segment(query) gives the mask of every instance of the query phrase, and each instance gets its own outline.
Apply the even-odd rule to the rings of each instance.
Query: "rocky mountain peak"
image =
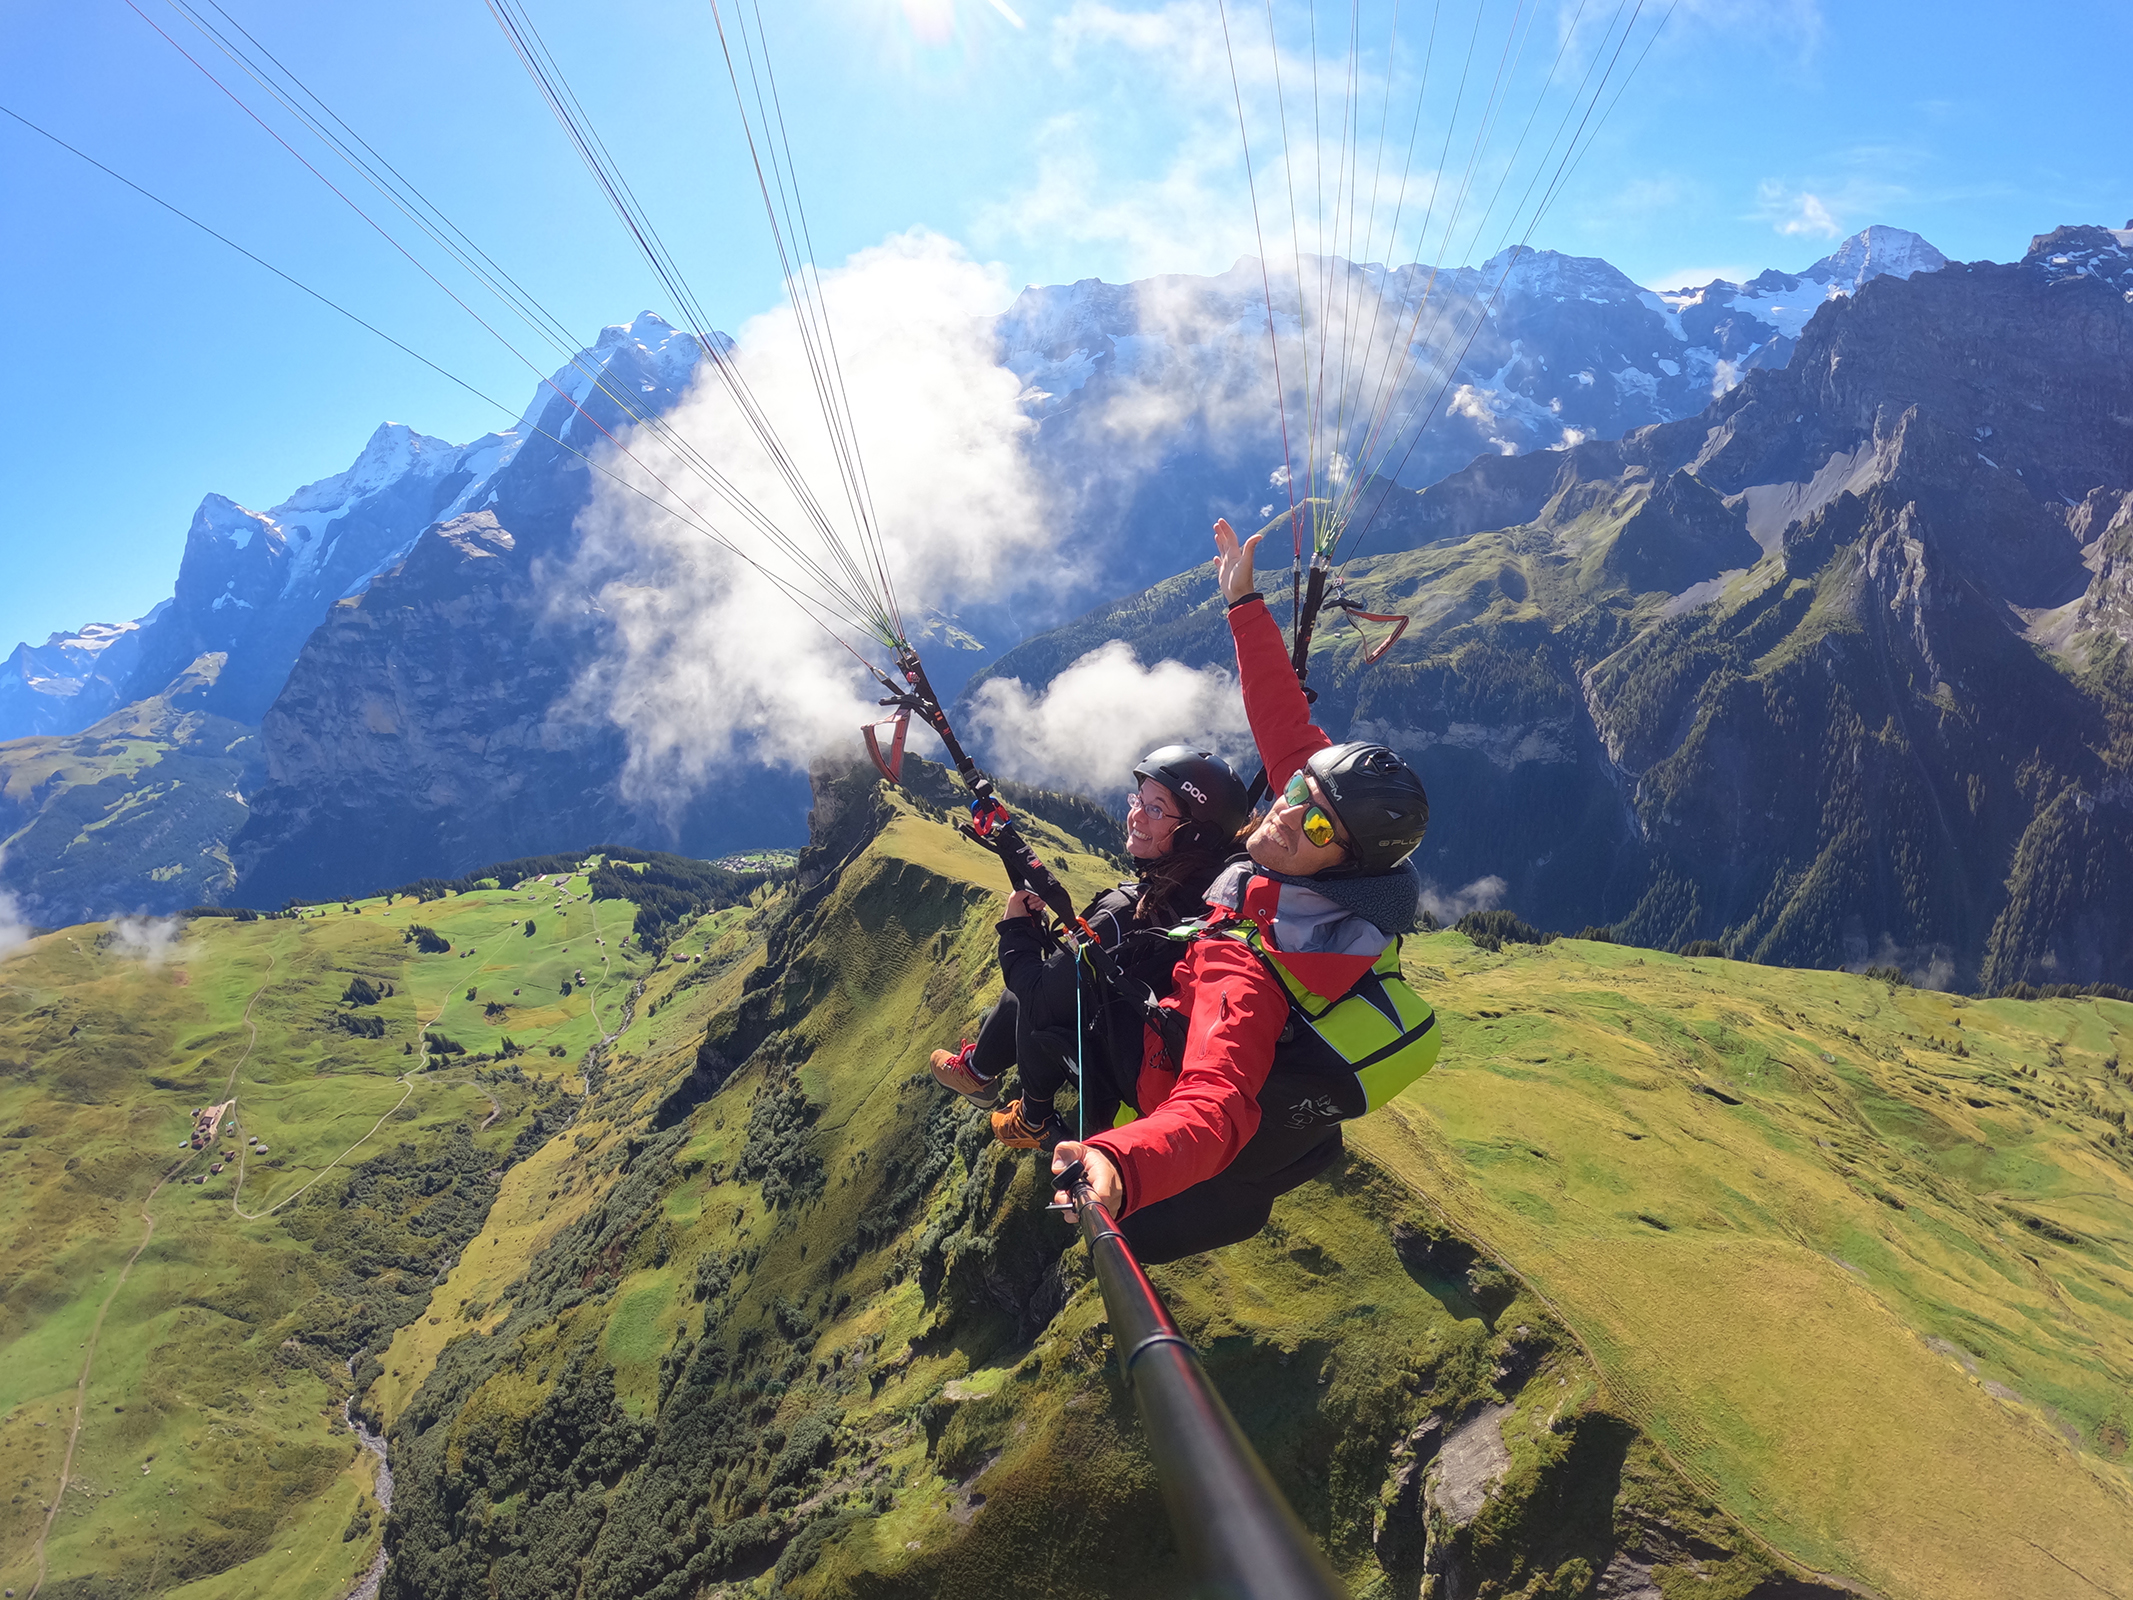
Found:
[[[390,421],[380,424],[348,469],[297,489],[271,513],[282,522],[306,512],[336,509],[405,477],[439,477],[453,469],[458,449],[447,441],[420,433],[405,424]]]
[[[693,334],[680,329],[648,309],[628,323],[605,326],[588,353],[604,367],[626,348],[651,366],[665,382],[678,387],[688,381],[701,355],[701,347]],[[730,346],[730,341],[721,339],[722,347]]]
[[[2049,282],[2060,282],[2078,278],[2092,278],[2121,291],[2129,302],[2133,302],[2133,221],[2124,231],[2084,225],[2063,226],[2033,238],[2021,265],[2043,274]]]
[[[1800,277],[1826,284],[1839,284],[1852,293],[1873,277],[1890,276],[1907,279],[1917,273],[1936,271],[1948,265],[1948,259],[1925,239],[1909,230],[1876,224],[1844,240],[1835,250],[1808,268]]]

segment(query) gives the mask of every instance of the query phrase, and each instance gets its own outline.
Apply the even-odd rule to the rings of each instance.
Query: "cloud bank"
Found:
[[[152,968],[159,968],[173,951],[183,931],[183,921],[174,917],[121,917],[113,923],[108,937],[108,948],[119,956],[140,961]]]
[[[869,649],[865,628],[845,614],[827,616],[835,639],[780,592],[777,579],[820,593],[806,560],[840,573],[845,556],[867,569],[802,344],[790,307],[754,319],[738,331],[733,360],[838,534],[834,549],[820,538],[708,362],[668,422],[800,548],[789,554],[718,500],[675,453],[639,429],[628,448],[765,570],[758,570],[684,521],[605,480],[579,521],[581,552],[555,591],[559,607],[593,596],[604,649],[575,687],[572,710],[613,723],[627,739],[623,797],[646,808],[671,811],[724,767],[742,761],[801,768],[824,750],[854,746],[858,724],[878,717],[878,689],[845,645]],[[998,364],[988,321],[1009,298],[1000,270],[973,262],[954,241],[917,229],[859,253],[820,281],[900,613],[915,635],[932,613],[1058,580],[1052,520],[1024,450],[1034,426],[1020,402],[1021,380]],[[614,470],[636,477],[641,470],[618,456]]]
[[[1017,679],[990,679],[971,696],[972,727],[985,739],[1000,775],[1047,787],[1066,789],[1108,800],[1132,787],[1131,768],[1140,757],[1167,743],[1188,743],[1218,752],[1248,776],[1255,765],[1236,678],[1220,668],[1192,669],[1170,659],[1144,668],[1124,641],[1110,641],[1076,660],[1039,695]]]
[[[19,900],[11,893],[0,890],[0,961],[29,940],[31,929],[21,914]]]
[[[1423,908],[1443,926],[1450,926],[1467,914],[1499,908],[1508,884],[1501,876],[1492,874],[1475,880],[1454,891],[1443,890],[1433,882],[1425,881],[1421,899]]]

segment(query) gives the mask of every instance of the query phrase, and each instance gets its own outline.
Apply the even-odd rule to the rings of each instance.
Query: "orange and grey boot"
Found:
[[[936,1050],[931,1054],[930,1071],[936,1081],[979,1107],[988,1109],[997,1104],[1000,1092],[998,1081],[979,1075],[973,1064],[975,1044],[965,1039],[956,1051]]]
[[[1067,1130],[1048,1106],[1042,1114],[1032,1117],[1024,1102],[1018,1099],[1006,1108],[992,1112],[991,1123],[995,1140],[1007,1148],[1033,1150],[1050,1148],[1066,1137]]]

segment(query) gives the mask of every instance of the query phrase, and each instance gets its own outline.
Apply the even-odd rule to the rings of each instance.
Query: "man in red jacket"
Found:
[[[1428,800],[1418,776],[1384,745],[1335,743],[1314,724],[1276,623],[1253,585],[1254,538],[1241,544],[1227,522],[1216,523],[1217,576],[1226,599],[1247,715],[1276,800],[1247,842],[1248,857],[1227,867],[1207,893],[1210,932],[1187,943],[1165,1008],[1176,1015],[1174,1052],[1151,1026],[1136,1082],[1112,1086],[1139,1115],[1126,1125],[1056,1147],[1052,1170],[1083,1161],[1091,1184],[1145,1264],[1163,1262],[1250,1237],[1266,1224],[1274,1198],[1326,1170],[1343,1149],[1339,1122],[1363,1109],[1353,1074],[1313,1074],[1290,1020],[1290,994],[1252,943],[1273,951],[1317,993],[1336,997],[1364,977],[1395,937],[1416,928],[1421,882],[1408,859],[1427,826]]]

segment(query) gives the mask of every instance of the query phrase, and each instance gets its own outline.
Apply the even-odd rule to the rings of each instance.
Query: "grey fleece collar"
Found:
[[[1283,884],[1275,932],[1283,949],[1304,952],[1338,950],[1347,953],[1375,952],[1390,937],[1416,930],[1421,880],[1409,862],[1391,872],[1344,878],[1300,877],[1265,870],[1247,859],[1230,863],[1205,895],[1208,903],[1240,910],[1246,882],[1255,874]]]
[[[1263,875],[1279,882],[1307,887],[1376,925],[1384,934],[1398,936],[1417,930],[1421,893],[1421,878],[1410,860],[1387,872],[1347,877],[1295,877],[1261,869]]]

